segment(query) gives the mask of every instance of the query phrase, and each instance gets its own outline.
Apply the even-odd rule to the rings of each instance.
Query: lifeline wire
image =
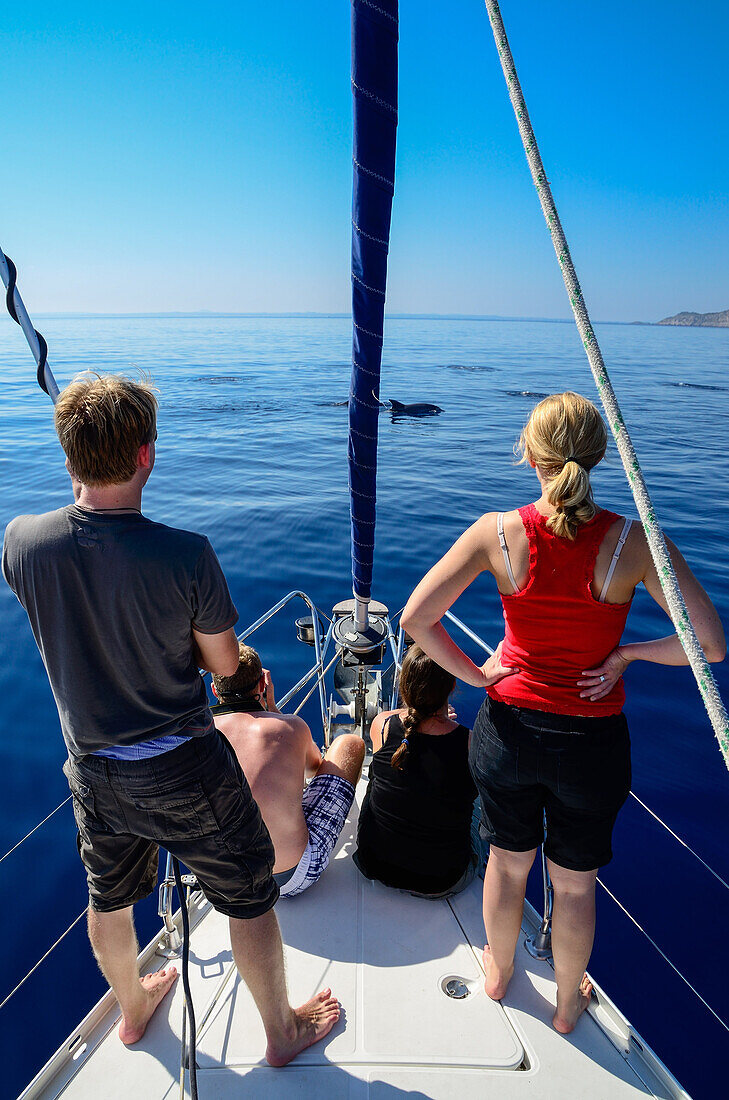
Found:
[[[6,307],[12,319],[21,326],[37,364],[37,380],[39,385],[51,398],[55,404],[60,392],[52,372],[47,362],[47,343],[41,333],[34,328],[16,285],[17,273],[13,261],[0,250],[0,276],[6,288]]]
[[[707,870],[712,874],[725,889],[729,890],[729,884],[697,853],[647,805],[631,790],[630,794],[637,803],[650,815]]]
[[[70,801],[72,796],[69,795],[66,799],[53,810],[0,858],[0,864],[28,839],[60,809]]]
[[[600,397],[626,473],[646,535],[659,580],[669,608],[670,615],[695,677],[727,768],[729,768],[729,719],[710,668],[692,625],[634,447],[614,392],[590,319],[549,185],[516,71],[497,0],[484,0],[528,162],[559,263],[577,326]]]
[[[664,960],[722,1026],[729,1033],[729,1026],[683,974],[666,954],[619,900],[598,877],[596,881],[655,949]]]
[[[14,988],[0,1003],[1,1010],[5,1005],[32,975],[52,952],[81,920],[87,912],[88,907],[85,907],[82,911],[62,934],[58,938]]]

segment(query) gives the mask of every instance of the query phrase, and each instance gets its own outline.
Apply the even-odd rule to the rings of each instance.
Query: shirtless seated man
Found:
[[[298,716],[281,714],[276,707],[271,673],[263,669],[257,651],[241,642],[238,669],[232,676],[213,676],[213,690],[220,703],[213,708],[216,726],[232,745],[275,847],[274,876],[282,897],[296,896],[315,883],[324,871],[352,805],[365,754],[364,742],[356,735],[343,734],[336,738],[324,757],[313,740],[308,724]],[[304,790],[304,779],[312,777]]]

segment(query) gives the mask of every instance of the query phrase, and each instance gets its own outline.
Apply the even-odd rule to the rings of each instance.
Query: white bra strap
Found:
[[[609,568],[602,586],[598,601],[602,603],[605,601],[609,586],[632,524],[631,518],[626,518],[617,544],[610,563]]]
[[[497,516],[497,531],[507,573],[515,594],[520,591],[513,574],[509,553],[504,532],[504,513],[500,512]]]

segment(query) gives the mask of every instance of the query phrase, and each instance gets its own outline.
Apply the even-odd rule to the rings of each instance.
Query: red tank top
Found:
[[[574,541],[552,535],[543,516],[531,504],[519,509],[529,544],[529,570],[527,580],[519,593],[502,596],[506,629],[501,662],[521,669],[487,690],[492,698],[510,704],[559,714],[601,716],[620,713],[626,695],[621,678],[608,695],[595,702],[581,698],[577,681],[583,671],[599,666],[620,641],[632,600],[622,604],[600,603],[591,592],[594,567],[600,545],[608,529],[620,517],[607,510],[600,511],[591,521],[579,527]]]

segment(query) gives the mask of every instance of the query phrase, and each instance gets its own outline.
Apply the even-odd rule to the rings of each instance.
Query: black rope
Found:
[[[14,304],[14,295],[17,279],[17,270],[13,261],[5,254],[9,275],[9,279],[6,294],[6,307],[11,317],[17,324],[21,324]],[[34,329],[39,346],[39,356],[37,372],[37,381],[42,390],[50,396],[45,377],[45,369],[47,358],[48,348],[46,340],[38,330]]]
[[[180,903],[183,931],[182,964],[182,978],[186,1004],[189,1018],[190,1036],[188,1047],[188,1065],[190,1076],[190,1086],[192,1100],[198,1100],[196,1069],[196,1024],[191,991],[189,981],[189,955],[190,937],[189,916],[184,894],[182,879],[178,860],[173,855],[172,862],[175,881]]]

